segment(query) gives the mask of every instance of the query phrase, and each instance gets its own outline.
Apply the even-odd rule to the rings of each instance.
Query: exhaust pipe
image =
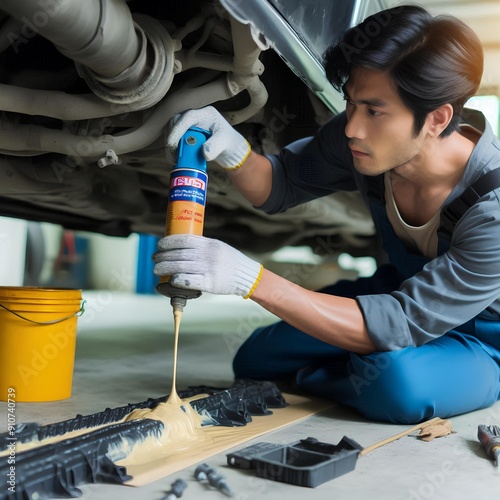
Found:
[[[141,100],[141,109],[153,106],[168,92],[174,75],[174,52],[180,49],[180,44],[173,41],[164,27],[157,21],[147,16],[138,16],[135,20],[124,0],[2,0],[0,9],[53,43],[60,52],[75,62],[80,73],[94,93],[106,101],[118,104],[136,104]],[[153,61],[148,59],[150,53],[153,53]]]

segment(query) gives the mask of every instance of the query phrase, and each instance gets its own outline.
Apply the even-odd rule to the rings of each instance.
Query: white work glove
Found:
[[[214,161],[227,170],[235,170],[242,166],[250,153],[251,149],[250,145],[247,140],[230,125],[214,107],[209,106],[200,109],[190,110],[172,120],[170,132],[167,133],[165,145],[167,153],[172,159],[177,158],[177,149],[180,140],[190,127],[195,126],[210,131],[212,135],[204,144],[202,148],[203,155],[207,161]]]
[[[260,281],[263,269],[262,265],[254,261],[239,251],[223,242],[218,240],[195,235],[171,235],[158,240],[158,251],[152,256],[155,263],[154,274],[161,276],[170,276],[169,282],[176,287],[223,295],[237,295],[247,298],[251,296]]]

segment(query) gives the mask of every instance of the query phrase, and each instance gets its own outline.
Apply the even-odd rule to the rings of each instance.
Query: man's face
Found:
[[[387,73],[357,67],[352,70],[349,78],[344,87],[345,98],[347,102],[346,111],[348,122],[345,129],[346,136],[348,137],[355,168],[364,175],[378,175],[419,158],[423,150],[425,138],[425,124],[418,136],[414,136],[414,117],[412,113],[403,103],[396,91]]]

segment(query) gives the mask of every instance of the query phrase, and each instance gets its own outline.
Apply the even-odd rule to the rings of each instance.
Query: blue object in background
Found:
[[[159,239],[157,236],[146,234],[139,234],[139,242],[136,279],[136,293],[141,294],[156,294],[156,286],[159,281],[158,277],[154,275],[153,270],[154,264],[152,260],[152,255],[157,249],[157,243]]]
[[[85,236],[77,235],[74,231],[68,230],[64,230],[61,238],[59,251],[54,263],[51,276],[47,286],[58,288],[85,289],[88,287],[89,266],[89,241]],[[35,283],[39,281],[39,277],[31,277],[25,279],[25,286],[29,279],[31,283]],[[39,269],[38,274],[42,271]]]

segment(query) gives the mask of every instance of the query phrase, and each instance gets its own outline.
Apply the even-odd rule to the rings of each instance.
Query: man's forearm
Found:
[[[265,269],[261,280],[251,298],[257,303],[301,331],[327,343],[361,354],[366,354],[376,351],[375,346],[368,335],[362,313],[356,301],[352,299],[324,294],[307,290]]]
[[[228,171],[230,177],[233,183],[244,197],[254,206],[258,207],[264,204],[270,195],[272,184],[272,171],[271,162],[264,156],[256,153],[252,151],[242,166],[236,170],[232,171]]]

